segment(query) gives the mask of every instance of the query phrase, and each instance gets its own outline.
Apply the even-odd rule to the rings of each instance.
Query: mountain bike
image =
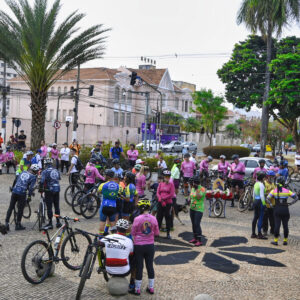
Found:
[[[66,189],[64,194],[64,198],[66,202],[69,206],[72,206],[72,200],[74,196],[78,191],[82,191],[84,187],[82,183],[77,182],[76,184],[70,184]]]
[[[79,231],[73,231],[69,224],[70,221],[76,222],[80,221],[76,218],[72,218],[65,216],[53,215],[56,217],[64,221],[64,224],[56,231],[52,237],[50,237],[47,226],[43,228],[43,229],[48,241],[40,240],[33,241],[26,247],[23,253],[21,261],[21,268],[24,278],[29,282],[33,284],[41,284],[54,270],[54,266],[61,261],[68,268],[72,270],[80,270],[84,252],[80,250],[86,249],[86,246],[92,242],[90,236],[81,234]],[[58,256],[61,249],[61,257]]]
[[[252,179],[251,178],[244,180],[244,192],[241,193],[238,204],[238,209],[240,212],[244,212],[245,211],[250,207],[253,200],[253,189],[254,183]]]
[[[32,211],[31,213],[31,208],[30,204],[31,200],[30,197],[26,197],[26,198],[25,202],[26,201],[23,211],[22,217],[26,219],[30,219],[31,215]],[[14,212],[13,210],[14,216],[13,221],[10,223],[14,222],[16,225],[17,221],[18,209],[18,205],[16,204],[14,208]]]
[[[88,193],[82,197],[80,205],[80,213],[84,218],[89,219],[93,218],[97,213],[100,207],[101,201],[101,195],[95,193],[89,192],[91,193]]]
[[[105,266],[105,247],[99,241],[100,238],[108,241],[114,243],[119,243],[118,240],[112,239],[95,234],[75,228],[76,232],[86,236],[90,235],[94,237],[94,241],[88,245],[84,258],[80,271],[79,276],[81,277],[76,296],[76,300],[80,300],[81,296],[86,280],[90,278],[95,264],[96,258],[98,258],[99,266],[97,269],[98,274],[102,273],[106,281],[108,281],[110,276],[107,272]]]

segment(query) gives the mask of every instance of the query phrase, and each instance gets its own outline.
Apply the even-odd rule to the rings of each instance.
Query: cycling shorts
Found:
[[[233,179],[231,181],[231,187],[235,188],[237,186],[241,189],[242,189],[244,188],[244,184],[243,180],[239,180]]]
[[[110,222],[114,222],[116,219],[117,209],[113,207],[103,206],[101,206],[99,210],[99,215],[101,223],[102,222],[106,222],[106,221],[108,217]]]
[[[183,182],[184,186],[188,186],[190,182],[190,179],[193,177],[183,177]]]
[[[180,179],[173,179],[173,181],[175,189],[178,189],[180,185]]]

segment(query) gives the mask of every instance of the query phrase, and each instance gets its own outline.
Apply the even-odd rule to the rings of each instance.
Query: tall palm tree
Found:
[[[237,16],[237,23],[239,24],[244,23],[248,29],[255,33],[258,31],[262,34],[262,37],[266,40],[267,50],[267,56],[265,76],[265,87],[263,99],[262,119],[261,126],[261,146],[263,157],[265,154],[265,148],[267,140],[267,135],[269,115],[269,107],[266,102],[268,101],[270,86],[270,74],[269,65],[271,61],[272,37],[274,33],[277,37],[281,35],[283,28],[294,20],[299,21],[300,13],[300,0],[243,0]]]
[[[45,132],[45,119],[47,107],[47,92],[50,87],[67,72],[73,69],[78,65],[103,56],[105,38],[107,36],[102,35],[110,29],[104,29],[102,24],[93,26],[83,31],[79,32],[78,22],[83,19],[84,14],[73,12],[61,23],[57,25],[57,20],[61,7],[60,0],[55,0],[52,6],[48,9],[48,0],[35,0],[32,6],[28,3],[28,0],[4,0],[14,15],[11,18],[5,11],[0,11],[0,53],[3,53],[5,61],[9,63],[23,79],[29,87],[31,96],[32,121],[31,126],[31,147],[35,149],[40,146],[40,141],[44,140]]]

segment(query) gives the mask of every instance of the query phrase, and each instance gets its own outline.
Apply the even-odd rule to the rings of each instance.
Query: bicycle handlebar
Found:
[[[54,213],[54,217],[68,221],[80,222],[79,221],[79,219],[77,218],[73,218],[66,216],[62,216],[55,214]]]
[[[78,228],[75,228],[75,230],[83,234],[86,234],[91,235],[95,237],[97,237],[102,240],[104,239],[110,242],[115,242],[119,243],[119,241],[118,240],[105,237],[104,237],[101,235],[85,231]]]

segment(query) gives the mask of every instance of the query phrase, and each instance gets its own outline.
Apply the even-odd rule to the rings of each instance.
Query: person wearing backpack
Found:
[[[110,159],[120,159],[121,154],[126,160],[126,155],[125,155],[123,150],[121,146],[120,147],[120,143],[121,142],[117,141],[115,142],[115,146],[110,148],[109,155]]]
[[[77,183],[79,179],[79,173],[83,168],[82,162],[80,160],[76,154],[76,149],[72,148],[74,149],[71,149],[71,164],[68,172],[67,175],[70,176],[70,183],[73,184],[77,184]]]

